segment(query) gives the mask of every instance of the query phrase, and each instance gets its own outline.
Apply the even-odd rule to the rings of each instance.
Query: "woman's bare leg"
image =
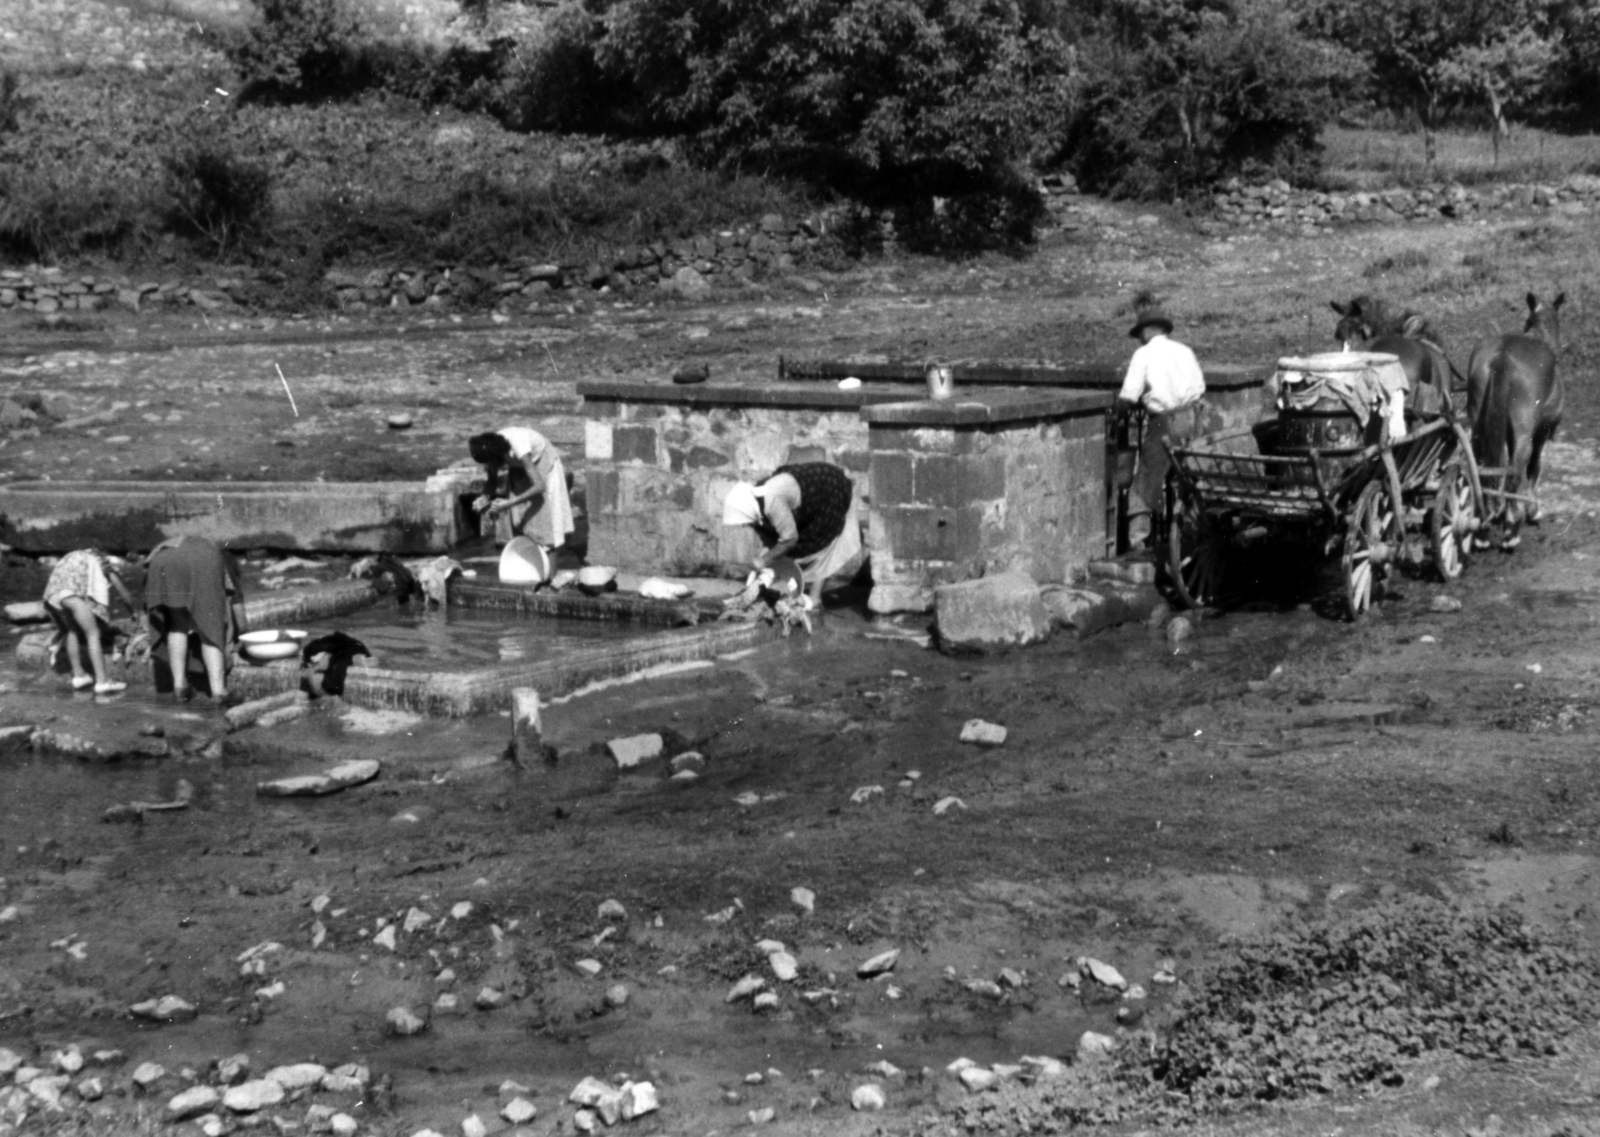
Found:
[[[83,675],[80,642],[86,647],[95,684],[103,684],[108,681],[99,619],[86,601],[76,596],[64,598],[63,605],[72,617],[76,626],[68,638],[68,653],[75,677]]]
[[[184,694],[188,686],[187,671],[189,643],[187,631],[168,631],[167,636],[168,660],[173,678],[173,694],[180,696]]]
[[[200,654],[206,670],[210,692],[213,698],[220,700],[227,695],[226,685],[225,656],[223,649],[207,642],[200,641]]]

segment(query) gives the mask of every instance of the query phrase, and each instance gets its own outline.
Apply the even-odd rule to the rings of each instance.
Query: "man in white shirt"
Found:
[[[1125,415],[1142,406],[1147,415],[1139,457],[1139,467],[1129,505],[1129,536],[1136,548],[1153,536],[1153,519],[1159,508],[1170,462],[1164,442],[1183,446],[1197,431],[1197,406],[1206,389],[1201,368],[1191,348],[1170,338],[1174,323],[1160,309],[1144,309],[1129,334],[1142,342],[1133,355],[1117,399],[1118,415]]]

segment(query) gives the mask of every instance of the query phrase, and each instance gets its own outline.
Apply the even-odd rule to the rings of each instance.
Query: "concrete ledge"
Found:
[[[882,387],[842,390],[813,383],[785,384],[721,384],[709,383],[682,385],[664,382],[609,380],[588,380],[577,383],[577,394],[587,402],[663,403],[684,406],[779,407],[829,409],[847,409],[903,400],[906,392],[894,387]]]
[[[1077,364],[1021,361],[939,361],[950,365],[954,383],[976,386],[1051,387],[1115,391],[1120,387],[1127,369],[1127,361]],[[927,361],[792,359],[779,358],[779,381],[835,381],[852,375],[866,382],[924,384]],[[1213,363],[1201,360],[1209,390],[1227,390],[1264,385],[1276,370],[1274,365]]]
[[[1013,391],[979,391],[952,399],[899,402],[862,407],[861,416],[870,426],[973,427],[1038,418],[1101,413],[1112,403],[1112,397],[1106,394],[1055,390]]]
[[[237,549],[258,547],[345,552],[442,553],[455,546],[459,535],[457,495],[448,489],[430,490],[422,483],[211,483],[124,481],[91,482],[35,481],[0,486],[0,541],[26,553],[63,553],[88,546],[115,552],[147,550],[167,538],[189,535],[204,536]]]
[[[520,615],[634,623],[663,626],[692,626],[719,613],[722,606],[714,601],[703,604],[690,600],[672,602],[619,593],[607,593],[591,596],[579,592],[561,591],[495,582],[475,581],[453,578],[449,583],[449,603],[455,607],[509,611]]]

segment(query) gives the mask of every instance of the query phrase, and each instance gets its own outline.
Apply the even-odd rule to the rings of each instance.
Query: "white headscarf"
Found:
[[[758,488],[749,482],[737,482],[730,488],[724,502],[723,521],[724,526],[752,526],[760,523],[763,517]]]

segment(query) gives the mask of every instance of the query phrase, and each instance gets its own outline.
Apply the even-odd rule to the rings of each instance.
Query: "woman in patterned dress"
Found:
[[[831,576],[846,569],[862,548],[853,486],[847,473],[836,465],[818,462],[782,466],[760,484],[740,482],[731,487],[724,504],[723,525],[751,527],[766,547],[755,563],[757,569],[767,568],[780,558],[791,558],[802,570],[813,606],[820,609],[823,583]]]
[[[68,553],[55,565],[47,582],[43,600],[56,629],[52,650],[64,643],[72,675],[71,684],[74,690],[93,689],[96,694],[112,694],[126,690],[127,683],[109,678],[103,643],[104,633],[113,625],[109,607],[113,587],[132,612],[138,612],[138,606],[118,574],[111,558],[96,550],[84,549]],[[85,653],[92,673],[84,668]]]

